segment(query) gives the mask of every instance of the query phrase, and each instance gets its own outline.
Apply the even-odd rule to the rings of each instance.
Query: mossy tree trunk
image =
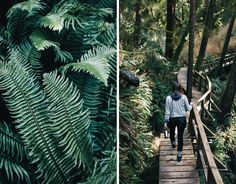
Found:
[[[175,21],[175,12],[176,0],[167,0],[167,17],[166,34],[166,41],[165,56],[167,59],[171,59],[173,55],[174,47],[174,43],[173,41],[174,37]]]
[[[205,19],[203,35],[202,39],[198,56],[195,67],[196,70],[199,71],[202,64],[203,60],[205,56],[206,49],[208,41],[208,39],[213,28],[214,22],[213,15],[214,15],[216,0],[210,0],[209,4],[208,5],[206,14]]]
[[[189,22],[186,22],[183,32],[183,34],[181,36],[178,46],[176,48],[172,58],[172,62],[177,64],[179,59],[179,57],[183,49],[184,45],[187,40],[187,37],[189,33]],[[203,1],[199,0],[196,3],[195,11],[197,14],[197,11],[200,6],[202,2]]]
[[[231,113],[231,109],[233,104],[236,91],[236,56],[234,59],[233,65],[232,63],[231,69],[227,83],[227,84],[222,97],[220,103],[219,108],[220,106],[221,111],[221,115],[222,119],[223,120],[226,115],[230,113]]]
[[[194,48],[194,35],[195,25],[194,27],[195,21],[195,10],[196,2],[195,0],[191,0],[190,3],[190,10],[189,27],[189,46],[188,59],[188,63],[187,80],[187,94],[189,99],[193,98],[192,97],[192,80],[193,66]]]
[[[233,15],[233,17],[231,19],[227,32],[226,37],[224,43],[224,45],[222,51],[221,56],[218,67],[217,68],[217,73],[219,76],[222,72],[222,68],[225,58],[226,52],[227,54],[228,47],[232,34],[232,32],[235,20],[235,15]]]
[[[134,46],[136,47],[138,46],[140,42],[141,26],[141,10],[142,0],[137,0],[135,6],[135,20],[134,29],[133,38]]]

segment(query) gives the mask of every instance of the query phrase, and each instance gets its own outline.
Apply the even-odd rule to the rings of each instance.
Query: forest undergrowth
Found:
[[[149,49],[137,50],[132,53],[123,53],[121,69],[123,68],[127,69],[140,78],[140,84],[137,88],[135,87],[126,85],[126,83],[121,81],[120,88],[120,183],[158,183],[158,143],[160,132],[162,131],[164,119],[164,110],[165,98],[170,92],[170,85],[173,79],[176,75],[177,67],[169,64],[167,60],[156,52]]]

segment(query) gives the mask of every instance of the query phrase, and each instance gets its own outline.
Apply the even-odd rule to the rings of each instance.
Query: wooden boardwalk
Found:
[[[159,184],[198,184],[200,183],[199,178],[198,171],[196,168],[196,159],[193,151],[193,147],[191,139],[187,131],[189,129],[187,128],[186,127],[184,134],[184,140],[182,161],[181,162],[177,162],[177,146],[176,144],[176,148],[172,148],[169,138],[165,139],[163,135],[161,136],[160,147],[159,152],[160,150],[159,165]],[[181,68],[178,73],[177,77],[180,84],[186,89],[187,77],[187,72],[186,68]],[[200,99],[203,94],[193,87],[193,92],[192,90],[193,98],[196,100]]]

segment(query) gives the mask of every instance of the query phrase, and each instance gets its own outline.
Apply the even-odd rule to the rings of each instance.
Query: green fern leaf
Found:
[[[33,14],[37,13],[42,10],[44,9],[44,4],[39,0],[26,0],[28,1],[24,1],[14,5],[14,7],[13,5],[9,11],[8,10],[8,15],[6,16],[10,17],[11,15],[16,9],[25,10],[29,12],[29,14]]]
[[[100,162],[97,162],[94,169],[93,174],[87,181],[82,183],[77,183],[80,184],[112,184],[116,183],[116,152],[113,148],[113,151],[107,152],[109,155],[103,159],[100,160]]]
[[[61,61],[63,63],[68,63],[73,61],[73,56],[69,53],[71,52],[61,50],[58,48],[54,48],[55,53],[56,57],[55,59],[58,61]]]
[[[111,55],[115,53],[116,52],[114,49],[110,48],[105,48],[101,47],[93,50],[88,51],[88,53],[82,56],[81,60],[76,63],[71,63],[61,67],[62,72],[66,72],[69,68],[70,69],[73,71],[82,71],[87,72],[94,76],[96,78],[100,80],[107,86],[107,80],[109,76],[110,69],[109,68],[107,57],[109,55]]]
[[[48,27],[53,30],[55,31],[59,31],[59,32],[63,29],[64,25],[64,22],[65,18],[59,13],[57,14],[49,14],[44,17],[43,16],[40,20],[40,25],[45,26],[43,27]]]
[[[8,180],[14,181],[14,177],[16,177],[17,175],[18,180],[23,181],[27,181],[25,182],[30,183],[30,179],[28,174],[26,170],[21,166],[21,162],[23,158],[25,155],[25,151],[24,147],[19,138],[8,126],[6,123],[0,123],[0,169],[5,169],[5,172],[7,176]]]
[[[56,60],[59,60],[63,62],[63,63],[67,63],[72,61],[73,59],[73,57],[69,52],[61,50],[60,48],[60,44],[57,42],[52,41],[47,39],[45,35],[43,33],[39,32],[33,32],[30,36],[30,38],[33,44],[37,49],[39,51],[45,50],[49,48],[49,47],[53,47],[53,48],[55,52]]]
[[[40,82],[42,79],[42,67],[43,67],[40,61],[39,60],[41,56],[41,53],[37,51],[37,50],[33,45],[28,42],[26,42],[16,46],[12,46],[10,50],[10,54],[9,58],[11,62],[17,63],[18,61],[23,66],[26,68],[30,75],[34,77],[36,75]]]
[[[98,118],[99,114],[99,109],[101,106],[101,101],[100,97],[101,89],[101,83],[95,78],[89,74],[84,72],[76,73],[78,72],[69,72],[67,76],[76,85],[80,92],[81,97],[84,101],[84,107],[90,111],[90,116],[92,120],[96,120]]]
[[[32,42],[37,49],[38,50],[44,50],[50,47],[54,47],[58,49],[59,49],[59,45],[60,47],[59,43],[49,40],[47,40],[44,34],[40,32],[33,32],[30,36],[30,38]]]
[[[90,125],[90,118],[88,110],[83,110],[83,102],[80,98],[79,92],[65,77],[61,76],[57,76],[56,72],[49,74],[45,74],[44,77],[45,90],[48,96],[48,99],[50,103],[49,110],[49,116],[52,122],[54,134],[59,140],[59,146],[63,148],[64,152],[71,157],[75,161],[75,165],[85,164],[89,168],[91,168],[93,163],[92,154],[92,147],[91,136],[88,129]]]
[[[21,160],[22,160],[26,153],[25,154],[25,149],[18,135],[11,130],[6,123],[0,123],[0,138],[1,136],[0,143],[0,147],[3,152],[5,152],[13,157],[15,156]]]
[[[66,183],[70,183],[72,177],[71,172],[74,167],[73,161],[64,155],[62,155],[62,150],[57,147],[57,142],[53,138],[53,136],[49,120],[47,113],[47,107],[48,105],[45,98],[45,94],[40,89],[39,85],[34,83],[34,80],[20,65],[13,63],[9,63],[5,64],[0,64],[0,88],[6,92],[3,93],[4,99],[7,103],[7,107],[9,110],[12,116],[16,121],[17,125],[16,127],[19,131],[19,133],[24,144],[29,151],[28,155],[32,158],[32,163],[37,163],[39,177],[43,177],[43,183],[52,184]]]

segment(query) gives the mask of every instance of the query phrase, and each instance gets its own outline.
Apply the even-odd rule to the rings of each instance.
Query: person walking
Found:
[[[176,144],[175,137],[175,129],[177,126],[178,135],[177,160],[179,163],[182,159],[183,139],[184,130],[186,126],[186,112],[191,110],[192,108],[192,102],[189,104],[187,97],[184,95],[182,86],[178,83],[174,82],[172,93],[166,97],[165,110],[165,124],[164,126],[169,128],[170,130],[170,140],[173,148],[175,148]]]

